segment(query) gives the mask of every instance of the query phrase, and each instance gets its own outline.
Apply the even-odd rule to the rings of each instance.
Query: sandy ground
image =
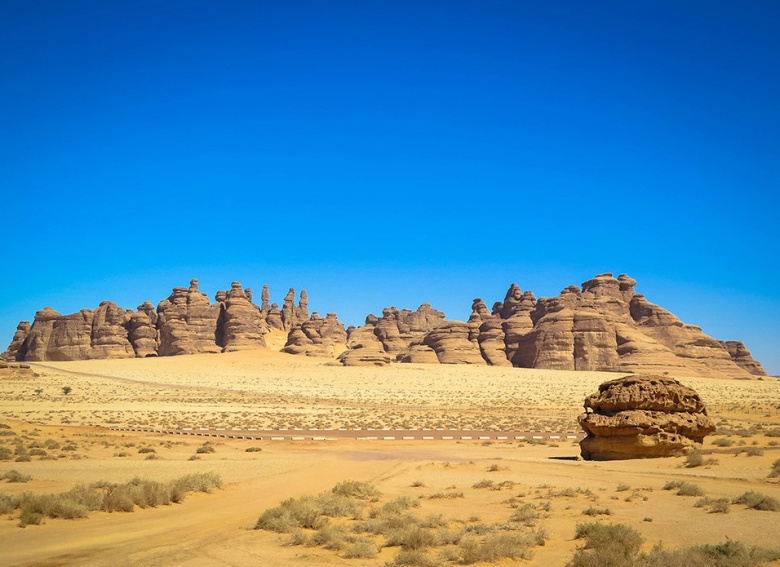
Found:
[[[125,482],[136,476],[164,481],[195,472],[217,471],[226,485],[211,494],[191,494],[183,503],[125,513],[96,512],[80,520],[49,519],[42,525],[19,528],[14,517],[0,524],[2,565],[382,565],[392,560],[399,548],[385,548],[373,559],[348,559],[324,547],[284,545],[290,536],[252,529],[260,513],[287,498],[321,492],[348,478],[372,482],[383,493],[382,501],[405,495],[421,503],[415,514],[441,514],[455,527],[506,522],[518,504],[531,503],[541,510],[534,529],[544,528],[548,538],[545,547],[534,547],[529,565],[565,565],[580,542],[574,539],[575,524],[596,519],[628,524],[643,533],[647,550],[661,541],[667,547],[721,542],[727,537],[753,545],[777,547],[780,513],[754,511],[733,504],[727,514],[714,514],[693,505],[697,499],[661,489],[670,479],[695,482],[712,498],[732,498],[750,489],[780,499],[780,484],[767,476],[780,451],[773,429],[780,428],[780,381],[729,381],[689,378],[681,380],[699,391],[724,434],[708,438],[704,446],[718,463],[686,469],[684,458],[593,463],[576,460],[579,448],[569,440],[532,442],[502,441],[264,441],[212,439],[214,453],[195,453],[205,439],[165,435],[109,431],[108,426],[305,428],[354,427],[577,430],[576,421],[584,396],[615,375],[481,367],[400,365],[387,368],[342,368],[320,361],[265,351],[152,359],[51,363],[36,367],[38,378],[0,380],[0,422],[10,426],[0,438],[0,447],[13,448],[18,438],[26,445],[60,445],[26,462],[0,461],[0,475],[12,469],[33,477],[28,483],[0,482],[0,494],[63,492],[78,484],[100,481]],[[473,487],[484,480],[509,481],[502,491]],[[611,510],[612,515],[593,518],[581,514],[588,507]],[[463,493],[463,498],[429,498],[448,493]],[[154,448],[153,459],[139,449]]]

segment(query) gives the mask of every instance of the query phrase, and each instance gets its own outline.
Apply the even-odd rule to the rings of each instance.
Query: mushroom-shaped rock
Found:
[[[580,442],[582,457],[589,460],[610,460],[675,456],[687,453],[701,445],[704,437],[715,430],[715,425],[709,417],[699,395],[692,389],[669,377],[648,375],[633,375],[600,384],[599,391],[586,398],[584,405],[586,412],[577,419],[588,436]]]

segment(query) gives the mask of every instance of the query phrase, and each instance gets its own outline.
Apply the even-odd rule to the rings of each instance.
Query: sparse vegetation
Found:
[[[0,480],[6,480],[10,483],[25,483],[31,480],[33,476],[29,475],[23,474],[15,470],[11,470],[0,476]]]
[[[780,501],[772,497],[753,491],[748,491],[737,497],[732,500],[732,504],[742,504],[751,509],[763,511],[780,511]]]

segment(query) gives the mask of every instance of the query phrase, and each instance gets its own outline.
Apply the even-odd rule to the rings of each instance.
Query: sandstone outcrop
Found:
[[[225,302],[221,304],[221,309],[219,320],[218,342],[224,352],[261,348],[265,347],[263,336],[269,330],[259,308],[250,302],[239,282],[232,282],[231,289],[227,292]]]
[[[706,409],[698,394],[694,390],[669,377],[646,375],[634,375],[606,382],[600,385],[599,391],[586,398],[584,405],[586,412],[577,419],[588,436],[580,442],[582,457],[589,460],[608,460],[676,456],[687,453],[701,445],[705,436],[715,431],[715,424],[707,415]]]
[[[741,341],[719,341],[722,346],[726,349],[732,359],[739,367],[756,376],[765,376],[767,375],[760,363],[753,358],[751,353]]]
[[[339,359],[385,364],[384,360],[421,363],[464,363],[566,370],[601,370],[748,379],[764,375],[763,369],[741,342],[718,341],[635,293],[636,280],[624,274],[603,273],[586,281],[580,286],[568,285],[558,296],[538,298],[512,283],[502,301],[494,303],[490,312],[482,299],[474,299],[468,322],[445,321],[445,314],[424,303],[415,311],[391,307],[384,309],[381,316],[368,315],[364,326],[349,332],[347,341],[365,352],[354,355],[347,353]],[[263,335],[273,329],[287,332],[285,352],[317,356],[336,356],[345,342],[343,324],[309,315],[307,292],[302,290],[296,306],[294,289],[290,288],[281,307],[271,301],[267,284],[262,288],[260,306],[253,304],[251,291],[236,284],[228,291],[217,291],[214,304],[198,289],[198,280],[193,278],[188,288],[178,287],[155,308],[147,301],[134,312],[104,301],[97,309],[62,315],[48,307],[37,313],[32,325],[20,324],[4,356],[8,359],[31,361],[205,353],[263,347]]]
[[[337,360],[346,366],[386,366],[390,364],[391,358],[389,354],[385,351],[383,346],[374,333],[374,329],[372,325],[367,325],[356,328],[351,326],[348,330],[347,345],[347,349],[338,356]]]
[[[5,379],[26,379],[36,377],[38,376],[31,368],[28,364],[21,363],[9,362],[4,359],[0,359],[0,380]]]
[[[487,363],[481,354],[479,344],[474,328],[467,323],[458,321],[449,321],[443,323],[425,335],[418,344],[427,346],[433,350],[441,364],[474,364],[483,365]]]
[[[322,318],[315,311],[310,319],[297,326],[289,333],[287,343],[280,351],[291,354],[302,354],[315,357],[327,357],[332,358],[346,349],[345,344],[347,340],[347,333],[343,324],[339,322],[335,313],[327,313],[326,317]]]
[[[23,353],[21,358],[17,358],[30,331],[31,326],[28,321],[21,321],[17,326],[16,330],[10,344],[6,350],[1,356],[7,361],[23,360],[24,358]]]
[[[136,312],[130,313],[127,325],[128,333],[128,337],[137,357],[149,357],[158,355],[158,333],[156,325],[157,319],[157,314],[152,304],[146,301],[143,305],[139,305]]]
[[[157,326],[159,333],[159,343],[158,352],[160,356],[206,353],[215,353],[221,350],[216,339],[219,308],[211,306],[207,296],[198,290],[198,279],[192,279],[189,288],[177,287],[173,289],[171,295],[159,303],[157,309]]]

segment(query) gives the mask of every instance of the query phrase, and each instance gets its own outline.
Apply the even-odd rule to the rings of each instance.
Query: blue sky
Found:
[[[196,276],[210,296],[237,280],[258,290],[266,282],[279,302],[289,286],[308,288],[312,310],[337,312],[347,324],[360,324],[366,314],[390,305],[413,308],[427,300],[453,318],[467,318],[472,298],[499,301],[512,281],[545,297],[601,272],[628,273],[638,280],[637,291],[720,339],[742,339],[771,373],[780,374],[780,299],[775,291],[778,281],[780,146],[780,5],[776,2],[522,2],[33,2],[9,0],[0,4],[0,181],[4,259],[0,290],[0,340],[9,342],[17,322],[47,304],[66,314],[108,298],[132,309],[147,298],[155,303]]]

